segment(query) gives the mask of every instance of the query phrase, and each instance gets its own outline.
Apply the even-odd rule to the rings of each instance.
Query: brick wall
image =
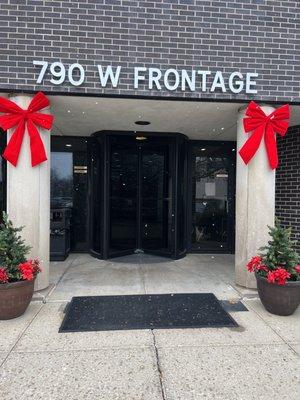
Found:
[[[300,252],[300,126],[295,127],[291,127],[284,138],[278,138],[278,148],[280,164],[276,172],[276,214],[286,227],[293,226],[293,239],[298,241],[297,248]]]
[[[229,1],[215,0],[80,0],[73,1],[45,0],[0,0],[0,90],[36,90],[98,94],[149,95],[248,100],[253,97],[258,100],[299,101],[300,80],[299,75],[300,45],[299,0],[233,0]],[[198,90],[194,92],[148,90],[143,84],[137,92],[133,87],[132,67],[137,65],[158,67],[163,70],[171,67],[188,70],[192,68],[223,71],[225,78],[233,71],[253,71],[259,74],[257,95],[222,93],[202,93]],[[86,71],[86,81],[79,87],[74,87],[67,83],[57,86],[50,83],[50,73],[46,74],[43,85],[35,85],[39,73],[32,63],[34,59],[52,62],[60,60],[67,66],[75,62],[82,64]],[[96,70],[97,63],[105,66],[110,64],[122,66],[124,73],[118,88],[100,88]]]

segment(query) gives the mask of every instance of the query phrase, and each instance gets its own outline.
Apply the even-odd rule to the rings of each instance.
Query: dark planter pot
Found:
[[[300,303],[300,281],[288,282],[284,285],[273,284],[268,282],[267,279],[256,274],[258,292],[260,299],[266,310],[273,314],[283,316],[287,316],[293,314],[296,310]]]
[[[22,281],[10,283],[0,284],[0,320],[6,320],[18,317],[22,315],[26,310],[32,298],[34,289],[34,284],[35,278],[31,281]]]

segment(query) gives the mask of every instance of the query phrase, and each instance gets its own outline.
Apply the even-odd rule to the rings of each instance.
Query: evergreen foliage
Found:
[[[297,280],[297,275],[294,267],[300,264],[300,256],[294,248],[295,242],[291,240],[291,228],[285,228],[281,226],[279,220],[276,220],[275,227],[269,227],[268,225],[270,238],[267,245],[261,248],[260,248],[262,260],[262,263],[267,266],[270,271],[276,270],[280,267],[285,269],[291,274],[291,278]]]
[[[10,281],[21,280],[22,278],[20,274],[19,267],[20,264],[26,262],[26,257],[32,247],[26,245],[24,241],[18,233],[22,231],[23,227],[14,228],[12,222],[8,218],[7,214],[3,212],[3,221],[0,226],[0,267],[4,267],[10,279]]]

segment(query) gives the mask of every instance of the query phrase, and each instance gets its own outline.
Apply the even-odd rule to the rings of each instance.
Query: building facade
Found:
[[[39,129],[49,160],[32,169],[28,136],[24,137],[17,168],[2,160],[1,203],[16,224],[25,225],[24,236],[33,247],[32,254],[43,259],[44,271],[38,283],[38,289],[48,285],[50,211],[65,208],[71,212],[70,245],[72,251],[88,251],[96,257],[105,258],[141,251],[177,258],[194,251],[236,253],[236,283],[253,288],[254,282],[245,269],[245,263],[267,239],[267,225],[273,225],[275,212],[285,225],[292,226],[295,239],[300,236],[299,195],[300,74],[299,3],[295,1],[263,0],[246,1],[196,0],[172,0],[134,1],[118,0],[86,1],[0,0],[1,35],[0,93],[26,109],[36,92],[43,91],[51,102],[49,112],[55,117],[50,139],[49,131]],[[237,153],[247,139],[243,126],[246,108],[251,100],[257,102],[267,116],[283,104],[289,104],[291,112],[290,127],[285,137],[278,140],[280,164],[276,177],[268,162],[263,142],[247,167]]]

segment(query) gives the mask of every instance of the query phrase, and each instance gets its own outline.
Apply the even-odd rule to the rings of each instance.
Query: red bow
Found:
[[[285,135],[289,125],[288,121],[290,114],[289,109],[289,105],[285,105],[275,110],[269,115],[267,116],[259,106],[253,101],[251,101],[246,111],[246,116],[250,118],[243,118],[244,129],[246,133],[253,131],[253,133],[240,150],[239,153],[245,163],[247,165],[258,149],[264,135],[264,139],[266,148],[271,169],[275,169],[278,165],[278,160],[276,140],[276,132],[283,136]]]
[[[27,110],[24,110],[13,102],[5,98],[0,98],[0,112],[6,114],[1,116],[0,117],[0,127],[4,130],[10,129],[16,126],[16,128],[12,135],[3,155],[3,157],[16,167],[19,155],[25,131],[26,123],[30,139],[31,157],[31,163],[33,167],[47,160],[45,148],[36,125],[37,125],[48,130],[51,129],[53,121],[53,116],[37,112],[47,107],[50,103],[46,96],[43,93],[39,92],[32,99]]]

